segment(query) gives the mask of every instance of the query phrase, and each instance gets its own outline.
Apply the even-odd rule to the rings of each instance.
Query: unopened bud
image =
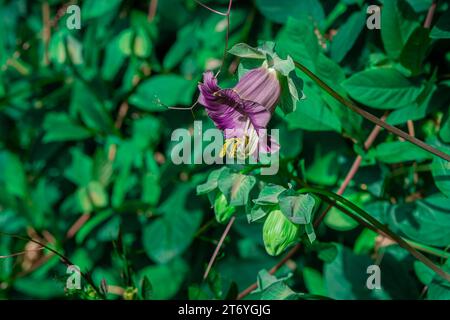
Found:
[[[233,206],[229,206],[226,198],[224,194],[220,192],[216,195],[214,203],[214,213],[215,211],[216,220],[220,223],[225,223],[231,218],[235,211],[235,207]]]
[[[273,210],[268,216],[265,221],[263,228],[263,239],[266,251],[272,256],[276,256],[280,254],[287,248],[299,240],[300,230],[300,226],[293,223],[286,218],[280,210]]]

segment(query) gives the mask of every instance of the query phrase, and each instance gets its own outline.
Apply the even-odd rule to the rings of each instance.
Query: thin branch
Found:
[[[150,0],[149,8],[148,13],[148,20],[149,22],[153,21],[153,20],[156,15],[157,8],[158,4],[158,0]]]
[[[42,247],[39,247],[41,248],[34,249],[30,249],[15,253],[7,255],[0,255],[0,259],[5,259],[18,256],[23,255],[29,252],[35,252],[40,251],[46,248]]]
[[[48,2],[46,1],[42,3],[42,16],[43,26],[42,37],[44,44],[44,64],[47,65],[49,64],[49,45],[51,34],[50,8]]]
[[[388,124],[372,114],[360,108],[350,101],[346,99],[329,86],[303,65],[297,62],[294,62],[295,65],[309,77],[313,80],[324,90],[328,93],[334,98],[341,103],[353,111],[359,114],[368,120],[413,144],[443,159],[450,162],[450,155],[447,154],[433,147],[395,127]]]
[[[125,101],[120,105],[116,121],[115,122],[115,127],[118,129],[120,129],[127,114],[129,109],[129,105],[127,101]]]
[[[423,25],[424,28],[429,29],[431,25],[433,18],[436,6],[436,1],[433,1],[431,5],[428,10],[426,19]],[[408,120],[407,123],[408,131],[409,135],[413,136],[414,138],[415,134],[415,131],[414,124],[413,120]],[[417,183],[418,181],[418,177],[417,173],[414,173],[414,182]],[[414,167],[418,164],[415,161],[413,165]]]
[[[216,14],[223,16],[225,16],[227,20],[227,28],[225,40],[225,44],[223,54],[222,60],[218,71],[215,76],[216,78],[220,73],[224,64],[228,49],[229,40],[230,24],[230,17],[233,0],[229,0],[228,8],[226,13],[223,13],[219,11],[213,9],[204,4],[198,0],[195,0],[196,4],[197,3],[206,9]],[[198,101],[196,101],[192,106],[188,108],[172,107],[168,107],[169,109],[186,111],[187,110],[191,111],[192,114],[195,120],[195,117],[193,113],[193,110],[198,103]]]
[[[69,229],[66,234],[66,238],[68,239],[73,238],[76,234],[86,222],[90,219],[91,215],[87,213],[82,215],[81,215]]]
[[[200,0],[195,0],[195,2],[203,7],[208,10],[214,13],[219,15],[226,16],[229,14],[229,10],[225,13],[223,13],[214,9],[213,9],[199,1]],[[230,3],[232,2],[231,0]]]
[[[430,7],[427,13],[427,16],[423,26],[428,29],[429,27],[430,29],[431,25],[434,15],[437,4],[437,1],[433,1],[433,2]]]
[[[204,274],[203,279],[204,280],[207,278],[210,271],[213,265],[222,245],[232,226],[235,220],[235,216],[233,216],[228,223],[216,247],[212,256],[211,257],[206,270]]]
[[[3,235],[25,241],[29,241],[39,245],[40,246],[46,249],[52,253],[58,256],[65,265],[68,266],[74,265],[74,263],[68,258],[51,247],[31,237],[25,236],[21,236],[19,235],[0,232],[0,235]],[[84,272],[80,271],[80,276],[84,278],[88,283],[96,292],[99,296],[103,297],[105,295],[101,292],[100,292],[90,276]]]

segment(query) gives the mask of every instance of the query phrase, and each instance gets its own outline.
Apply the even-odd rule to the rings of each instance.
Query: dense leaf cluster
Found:
[[[288,70],[294,79],[286,87],[302,83],[303,99],[288,100],[284,112],[279,107],[269,126],[280,130],[280,170],[276,176],[259,175],[261,167],[248,165],[176,165],[171,162],[172,131],[178,128],[193,130],[193,120],[203,120],[203,130],[214,127],[201,105],[190,111],[173,110],[169,107],[189,107],[197,98],[197,84],[205,70],[217,70],[221,65],[227,30],[227,18],[205,9],[193,0],[81,0],[81,30],[67,29],[66,2],[54,0],[0,0],[0,256],[0,270],[0,298],[217,299],[234,298],[255,281],[258,287],[248,297],[256,299],[295,299],[328,297],[335,299],[450,299],[450,285],[399,246],[332,206],[321,225],[314,227],[313,222],[330,204],[322,195],[300,191],[305,186],[336,193],[358,155],[361,165],[342,196],[421,249],[434,263],[450,273],[449,253],[450,237],[450,163],[382,130],[369,150],[363,144],[374,126],[333,98],[299,70]],[[439,0],[430,26],[423,24],[433,0],[372,1],[381,7],[381,30],[366,29],[367,3],[361,0],[259,0],[234,2],[230,17],[229,49],[240,42],[255,47],[269,40],[280,58],[300,62],[341,95],[356,102],[366,110],[450,155],[449,5]],[[254,62],[227,54],[219,77],[222,87],[233,87],[242,72],[255,66]],[[205,282],[201,277],[229,218],[236,219]],[[83,273],[81,290],[66,289],[66,267],[62,261],[79,266]],[[366,285],[368,265],[380,264],[382,290],[369,290]],[[268,272],[282,257],[275,257],[301,242],[302,247],[274,276]],[[204,1],[209,6],[226,13],[228,0]]]

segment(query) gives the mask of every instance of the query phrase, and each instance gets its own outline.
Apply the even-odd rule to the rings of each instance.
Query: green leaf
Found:
[[[130,98],[130,103],[143,110],[150,111],[166,111],[170,107],[181,105],[187,105],[191,104],[192,98],[196,87],[194,81],[187,80],[180,76],[172,74],[165,75],[158,75],[154,76],[140,84],[136,92]]]
[[[229,174],[226,172],[222,172],[218,181],[218,187],[225,196],[230,206],[243,206],[247,204],[249,200],[249,194],[256,182],[256,180],[253,176],[249,176],[235,173]]]
[[[414,103],[422,91],[423,87],[412,82],[403,76],[400,72],[393,68],[377,68],[363,71],[355,74],[343,82],[343,86],[351,97],[357,101],[368,106],[378,109],[397,109],[408,105]]]
[[[436,186],[442,193],[448,197],[450,197],[450,162],[438,157],[434,157],[431,168],[432,173]],[[448,154],[450,153],[450,147],[448,146],[442,145],[440,149]]]
[[[439,91],[436,90],[436,86],[431,83],[427,83],[424,89],[415,102],[408,106],[397,109],[390,113],[387,118],[387,122],[392,125],[396,125],[405,123],[409,120],[420,120],[426,117],[427,114],[431,112],[434,107],[437,100],[440,100],[439,95]]]
[[[315,242],[311,247],[313,250],[317,251],[319,259],[327,263],[330,263],[337,257],[338,251],[336,244],[332,243]]]
[[[87,186],[92,179],[93,165],[92,159],[91,159],[79,150],[75,148],[71,150],[72,160],[71,164],[67,168],[64,173],[65,177],[75,184],[79,186]]]
[[[108,133],[113,132],[114,128],[113,122],[104,104],[99,99],[89,85],[77,80],[73,86],[71,104],[70,108],[78,113],[85,124],[88,127],[95,131],[102,131]]]
[[[63,113],[49,113],[45,118],[43,126],[46,132],[43,141],[46,142],[64,141],[77,140],[82,140],[92,136],[92,132],[84,127],[80,125],[70,118],[67,114]]]
[[[222,167],[221,169],[214,170],[210,173],[206,182],[197,186],[196,191],[197,191],[197,195],[203,195],[213,191],[214,190],[218,188],[218,182],[220,175],[221,177],[222,172],[226,172],[228,174],[230,170],[226,167]]]
[[[385,49],[391,59],[397,59],[400,55],[408,39],[414,30],[418,26],[417,19],[412,10],[404,0],[400,0],[396,1],[385,1],[383,4],[383,8],[381,12],[381,35]]]
[[[331,143],[328,148],[321,144],[316,144],[314,150],[314,158],[310,165],[307,162],[306,169],[306,177],[308,181],[318,184],[328,186],[332,186],[337,182],[339,173],[339,168],[336,164],[338,157],[338,152],[336,148],[331,148]]]
[[[144,149],[150,147],[154,147],[159,141],[160,136],[162,127],[159,119],[155,117],[147,115],[139,119],[133,120],[133,135],[132,139],[140,149]]]
[[[447,115],[446,120],[444,120],[440,130],[439,133],[439,137],[446,143],[450,143],[450,108],[448,113],[447,111]]]
[[[97,213],[90,218],[80,229],[77,233],[75,239],[77,243],[78,244],[79,244],[83,243],[87,236],[93,232],[95,228],[97,228],[103,224],[107,224],[105,222],[109,220],[114,215],[114,211],[112,210],[106,209]]]
[[[321,22],[324,18],[324,11],[321,4],[319,0],[307,0],[297,1],[293,3],[289,0],[279,0],[275,1],[269,0],[257,0],[256,5],[257,7],[267,19],[279,23],[283,23],[287,21],[289,17],[300,19],[308,20],[308,17],[316,21],[314,22]]]
[[[27,193],[27,179],[25,170],[22,163],[18,157],[14,154],[6,151],[0,151],[0,186],[3,185],[7,191],[12,195],[17,196],[21,198],[25,197]]]
[[[142,187],[143,185],[142,196],[142,201],[149,204],[154,206],[158,203],[161,193],[161,189],[159,176],[154,174],[155,173],[148,172],[143,176]]]
[[[337,34],[333,38],[331,45],[330,51],[332,59],[337,62],[341,62],[347,54],[351,49],[365,26],[366,18],[366,14],[365,10],[353,13],[344,24],[342,24],[338,30]]]
[[[103,207],[107,205],[109,201],[109,197],[104,188],[99,182],[95,181],[92,181],[88,184],[87,189],[89,197],[89,198],[94,206],[95,207],[99,208]]]
[[[331,263],[325,264],[323,275],[324,273],[325,286],[328,293],[328,296],[334,299],[372,299],[376,297],[378,290],[370,290],[366,287],[366,283],[368,276],[366,272],[368,266],[372,265],[373,261],[367,256],[360,256],[353,254],[351,250],[338,244],[338,256]],[[384,279],[382,275],[380,279]]]
[[[270,274],[266,270],[262,269],[258,274],[257,281],[258,287],[249,298],[255,299],[256,296],[261,300],[291,300],[297,298],[299,294],[298,294],[288,287],[286,283],[286,278],[277,279],[276,277]]]
[[[421,162],[432,158],[432,155],[428,152],[408,142],[404,141],[393,141],[389,142],[380,143],[376,148],[371,150],[368,154],[375,156],[378,161],[386,163],[400,163],[410,161],[416,161]]]
[[[244,43],[239,43],[235,45],[228,51],[229,53],[242,58],[259,59],[265,59],[266,57],[264,53],[256,48],[251,47],[248,45]]]
[[[327,226],[335,230],[342,231],[348,231],[353,229],[357,227],[359,223],[353,219],[349,217],[338,209],[334,207],[332,207],[326,216],[324,220]],[[370,196],[366,193],[360,192],[354,192],[349,195],[345,197],[359,207],[364,208],[364,204],[370,200]]]
[[[254,205],[251,210],[247,215],[247,219],[248,223],[251,223],[260,220],[270,213],[272,211],[276,209],[276,206],[272,205]]]
[[[278,199],[279,194],[286,190],[285,188],[279,185],[272,184],[268,184],[263,187],[263,188],[259,194],[258,198],[254,199],[253,202],[258,205],[273,205],[278,204],[279,200]]]
[[[177,34],[177,39],[175,43],[171,47],[164,58],[163,65],[165,69],[172,69],[181,62],[188,54],[191,50],[195,48],[198,39],[193,38],[192,36],[195,32],[198,25],[195,21],[194,23],[188,24],[180,29]]]
[[[291,56],[294,61],[298,61],[314,72],[316,63],[320,50],[318,40],[314,32],[312,24],[305,20],[298,20],[289,18],[286,24],[277,35],[277,45],[276,50],[280,55],[282,57]]]
[[[440,278],[441,277],[434,276],[433,280],[432,281],[429,285],[427,299],[434,300],[447,300],[447,302],[450,298],[450,284],[446,281]],[[447,273],[450,272],[450,260],[447,259],[446,263],[445,263],[443,268]]]
[[[407,41],[401,53],[400,57],[400,61],[403,66],[411,71],[412,76],[420,74],[422,71],[422,63],[428,51],[431,40],[429,36],[430,31],[426,28],[419,26],[410,36]]]
[[[29,278],[21,278],[14,281],[14,289],[23,294],[39,299],[50,299],[64,296],[64,287],[65,283],[63,281],[59,281],[50,278],[46,279],[38,279],[27,277]]]
[[[152,285],[151,285],[150,281],[146,275],[145,274],[142,278],[140,285],[140,294],[142,299],[145,300],[149,300],[152,295],[153,291]]]
[[[305,267],[303,269],[303,277],[305,284],[306,287],[309,293],[316,295],[320,295],[325,296],[327,295],[327,291],[326,291],[323,278],[321,273],[313,268]]]
[[[439,19],[436,24],[433,28],[430,34],[430,37],[434,39],[446,39],[450,38],[450,12],[447,7],[447,9]]]
[[[285,216],[294,224],[307,224],[311,222],[311,218],[315,204],[315,200],[311,195],[307,194],[297,194],[294,190],[290,189],[281,193],[278,197],[280,209]]]
[[[359,255],[364,254],[369,254],[374,250],[376,242],[376,238],[378,237],[378,234],[370,229],[365,228],[361,233],[356,240],[354,244],[354,250],[353,248],[354,253]]]
[[[382,214],[382,220],[394,229],[400,231],[408,238],[428,245],[437,246],[447,246],[450,242],[450,235],[447,231],[450,227],[450,199],[440,194],[435,194],[423,199],[410,203],[393,205]]]
[[[84,0],[82,8],[81,13],[82,19],[88,19],[97,18],[102,16],[112,11],[116,11],[121,4],[122,0]]]
[[[295,75],[294,71],[290,76],[286,77],[280,77],[281,94],[279,104],[284,113],[288,114],[295,111],[298,101],[304,97],[302,92],[303,86],[303,82],[300,78]],[[299,89],[300,91],[300,96],[299,93]]]
[[[148,34],[146,33],[144,28],[138,28],[135,33],[135,35],[133,45],[133,51],[136,56],[140,58],[147,58],[151,55],[153,46],[152,42]]]
[[[273,54],[273,66],[279,73],[280,74],[285,77],[289,76],[290,73],[295,70],[295,65],[292,59],[288,54],[287,59],[281,59],[277,54]]]
[[[193,240],[194,235],[201,222],[203,214],[198,208],[186,205],[193,190],[191,184],[182,184],[173,190],[173,193],[162,203],[158,209],[162,216],[149,223],[143,228],[142,241],[147,255],[153,260],[159,263],[164,263],[168,262],[186,250]]]
[[[414,270],[417,276],[421,282],[425,285],[429,285],[432,281],[435,275],[434,271],[418,260],[414,262]]]
[[[423,12],[428,11],[434,0],[407,0],[407,1],[412,8],[413,8],[415,12]]]
[[[341,132],[341,124],[338,117],[329,109],[327,105],[321,97],[320,93],[319,93],[308,85],[306,85],[304,90],[306,98],[303,100],[297,102],[297,106],[293,112],[286,115],[286,119],[289,129],[301,129],[313,131],[334,131]]]
[[[166,300],[174,297],[180,289],[183,282],[188,273],[189,267],[182,259],[176,259],[169,263],[145,267],[139,273],[139,278],[143,279],[148,277],[152,290],[152,299],[159,300]]]
[[[102,66],[101,73],[103,79],[111,81],[117,74],[124,63],[126,58],[126,56],[120,46],[120,41],[122,34],[121,33],[109,43],[107,45],[105,51],[105,57]]]

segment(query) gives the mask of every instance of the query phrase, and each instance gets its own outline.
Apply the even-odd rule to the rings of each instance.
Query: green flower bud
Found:
[[[265,221],[263,228],[263,239],[266,251],[271,255],[276,256],[280,254],[287,248],[299,240],[300,230],[300,226],[293,223],[286,218],[280,210],[271,211]]]
[[[232,216],[235,212],[235,207],[233,206],[229,206],[226,198],[224,194],[220,192],[216,195],[214,203],[214,213],[215,211],[216,220],[220,223],[224,223],[228,221]]]

